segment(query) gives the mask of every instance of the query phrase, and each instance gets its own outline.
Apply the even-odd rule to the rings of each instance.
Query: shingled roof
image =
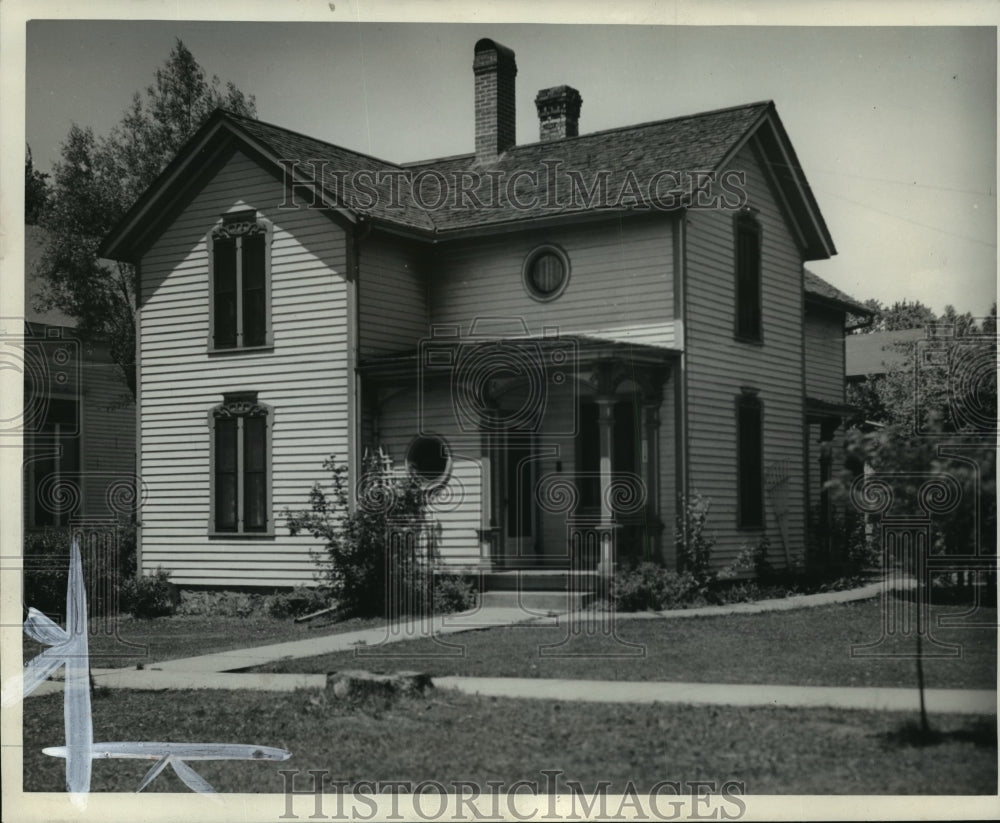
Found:
[[[804,288],[807,298],[848,312],[860,316],[871,316],[873,312],[866,306],[835,287],[814,273],[806,269],[804,273]]]
[[[691,193],[693,179],[683,173],[723,171],[751,137],[756,136],[767,166],[790,208],[805,259],[824,259],[835,253],[834,245],[772,102],[756,103],[510,148],[488,164],[470,154],[403,165],[392,163],[274,125],[219,109],[203,125],[101,245],[101,254],[112,259],[137,260],[146,244],[185,195],[220,157],[235,147],[253,156],[281,180],[293,160],[297,181],[315,189],[324,202],[350,222],[365,220],[419,237],[438,240],[545,219],[570,219],[592,213],[622,214],[649,213],[648,181],[660,172],[682,172],[676,189],[672,177],[661,178],[656,209],[672,199],[681,209],[683,195]],[[478,181],[454,208],[454,198],[442,207],[434,208],[436,180],[478,175]],[[610,204],[591,204],[585,200],[596,179],[603,174]],[[327,171],[317,185],[317,164]],[[496,186],[496,179],[515,183]],[[640,180],[638,190],[629,183]],[[420,186],[415,194],[409,183]],[[354,175],[364,171],[364,181]]]

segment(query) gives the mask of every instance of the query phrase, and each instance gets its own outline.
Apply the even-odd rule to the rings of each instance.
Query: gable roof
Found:
[[[807,300],[842,310],[854,315],[870,317],[873,313],[871,309],[835,287],[831,284],[809,270],[804,269],[804,288]]]
[[[273,125],[217,109],[103,242],[99,253],[113,259],[134,260],[189,192],[236,150],[247,152],[280,179],[292,168],[300,192],[312,187],[333,213],[350,223],[365,219],[387,228],[434,240],[503,229],[542,219],[570,219],[588,214],[646,214],[653,208],[682,208],[681,197],[692,193],[694,172],[721,172],[751,140],[780,197],[806,260],[834,255],[835,247],[772,102],[762,102],[544,142],[515,146],[485,165],[470,154],[403,165],[385,161]],[[608,206],[587,203],[587,193],[601,176],[605,179]],[[649,201],[650,183],[657,174],[680,173],[677,178],[660,176],[656,190],[660,203]],[[437,204],[442,179],[449,188],[444,205]],[[326,168],[321,181],[313,162]]]

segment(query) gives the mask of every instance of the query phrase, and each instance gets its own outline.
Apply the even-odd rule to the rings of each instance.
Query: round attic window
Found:
[[[523,272],[524,285],[529,294],[537,300],[546,301],[555,299],[566,289],[569,277],[569,260],[564,251],[556,245],[545,245],[537,248],[530,253],[525,261]]]
[[[450,468],[451,459],[449,447],[444,439],[436,435],[423,435],[414,439],[407,450],[406,459],[407,468],[428,485],[433,485],[441,482],[446,478]]]

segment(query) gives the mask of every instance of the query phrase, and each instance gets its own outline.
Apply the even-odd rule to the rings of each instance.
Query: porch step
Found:
[[[599,580],[597,573],[592,571],[574,572],[565,569],[555,570],[524,569],[520,570],[492,571],[483,574],[482,581],[483,589],[488,592],[495,591],[556,591],[593,592],[597,587]]]
[[[593,592],[570,591],[560,590],[487,590],[480,594],[480,603],[483,608],[521,608],[529,611],[546,612],[562,612],[574,610],[584,607],[593,600]]]

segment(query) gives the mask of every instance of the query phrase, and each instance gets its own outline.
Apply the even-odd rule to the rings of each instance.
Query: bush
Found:
[[[169,581],[169,572],[159,567],[152,575],[131,578],[123,582],[120,588],[120,604],[122,611],[130,612],[135,618],[152,618],[174,614],[177,604],[177,595],[175,587]]]
[[[447,576],[439,576],[436,580],[433,591],[433,605],[435,613],[447,613],[467,611],[475,607],[477,600],[477,594],[475,586],[466,577],[449,575]]]
[[[705,588],[690,571],[676,572],[650,562],[645,562],[616,575],[613,586],[613,599],[616,610],[625,612],[630,611],[659,610],[706,604]]]
[[[415,474],[394,472],[388,458],[380,451],[365,457],[357,505],[350,511],[347,484],[347,468],[331,457],[324,462],[324,468],[333,475],[329,492],[317,483],[310,492],[310,509],[294,513],[287,509],[283,512],[290,534],[308,533],[324,543],[325,551],[314,555],[322,578],[346,616],[413,614],[431,609],[431,576],[432,550],[425,521],[426,494],[421,480]]]
[[[31,606],[55,618],[64,616],[68,581],[70,546],[75,533],[81,538],[81,553],[88,604],[95,613],[114,614],[120,609],[120,591],[123,583],[134,577],[136,568],[136,542],[134,525],[123,522],[116,525],[80,532],[66,527],[48,528],[43,531],[26,533],[24,537],[24,607]],[[108,551],[98,551],[98,547],[106,547]]]
[[[332,605],[328,590],[320,588],[300,586],[289,592],[280,593],[267,598],[267,610],[271,617],[282,619],[297,617],[317,612]]]
[[[715,536],[707,530],[708,517],[711,501],[696,492],[692,498],[681,498],[680,509],[675,522],[675,540],[678,556],[679,567],[692,575],[703,586],[708,585],[715,577],[711,564],[711,553],[715,543]]]

